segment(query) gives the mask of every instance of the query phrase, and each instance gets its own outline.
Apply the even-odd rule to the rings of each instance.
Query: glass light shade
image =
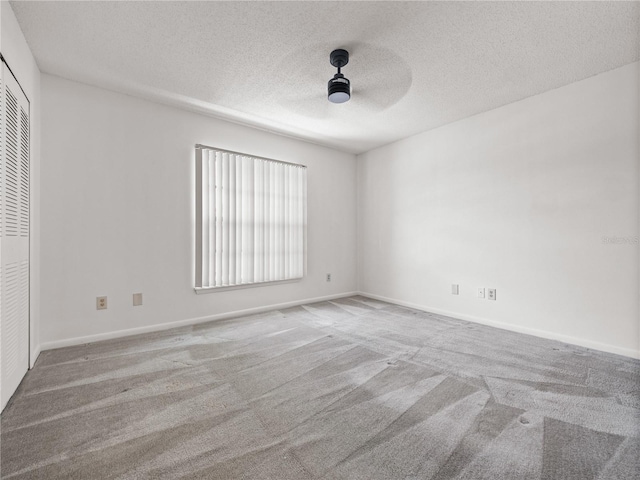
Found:
[[[350,97],[349,93],[338,91],[340,92],[336,92],[329,94],[328,98],[330,102],[335,103],[343,103],[349,100],[351,98]]]

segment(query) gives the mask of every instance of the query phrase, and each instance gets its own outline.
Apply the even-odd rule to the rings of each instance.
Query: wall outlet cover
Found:
[[[491,300],[496,300],[496,289],[488,289],[488,299]]]
[[[105,296],[99,296],[101,297],[96,297],[96,306],[97,310],[100,310],[107,309],[107,297]]]
[[[459,285],[457,284],[452,284],[451,293],[454,295],[458,295],[459,293]]]
[[[133,306],[140,306],[143,304],[143,300],[142,293],[134,293],[133,296]]]

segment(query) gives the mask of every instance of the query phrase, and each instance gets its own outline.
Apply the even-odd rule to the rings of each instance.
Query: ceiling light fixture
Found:
[[[349,60],[349,53],[343,49],[336,49],[330,53],[330,63],[339,70],[328,83],[328,100],[333,103],[344,103],[350,99],[350,81],[341,74],[341,68],[347,64]]]

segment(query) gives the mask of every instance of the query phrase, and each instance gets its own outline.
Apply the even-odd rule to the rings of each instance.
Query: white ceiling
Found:
[[[639,60],[640,2],[605,2],[12,2],[12,6],[41,71],[187,108],[328,145],[348,152],[357,153]],[[337,106],[326,100],[327,82],[336,71],[329,63],[329,52],[336,48],[346,48],[352,56],[343,73],[352,81],[352,101]]]

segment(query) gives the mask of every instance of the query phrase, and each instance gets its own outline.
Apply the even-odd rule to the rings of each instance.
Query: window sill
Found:
[[[276,285],[283,284],[298,282],[305,277],[300,277],[296,278],[276,281],[272,281],[258,282],[245,284],[224,286],[208,287],[195,287],[194,289],[195,293],[199,295],[224,291],[228,291],[242,289]]]

